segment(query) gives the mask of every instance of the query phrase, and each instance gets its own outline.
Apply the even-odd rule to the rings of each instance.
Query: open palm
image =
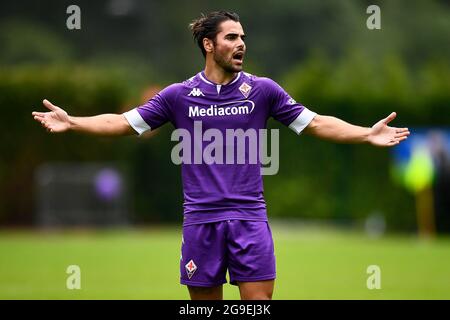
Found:
[[[70,126],[69,116],[64,110],[52,104],[52,103],[45,99],[43,102],[44,106],[51,110],[50,112],[31,112],[35,120],[41,123],[41,125],[47,129],[47,131],[55,133],[58,132],[63,132],[68,130]]]
[[[401,128],[391,127],[387,124],[392,121],[396,116],[396,112],[392,112],[387,118],[381,120],[371,127],[371,131],[369,137],[369,142],[376,146],[387,147],[396,145],[407,138],[410,133],[408,128]]]

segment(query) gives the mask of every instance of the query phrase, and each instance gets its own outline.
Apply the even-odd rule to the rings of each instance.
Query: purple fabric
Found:
[[[224,136],[227,129],[265,129],[268,118],[272,117],[287,126],[295,120],[304,109],[302,105],[295,102],[280,86],[270,79],[254,76],[241,71],[233,81],[226,85],[218,86],[207,80],[203,72],[184,82],[171,85],[163,90],[137,110],[146,123],[154,130],[167,122],[171,122],[175,128],[185,128],[194,137],[194,121],[202,121],[203,132],[211,127],[221,131]],[[260,171],[261,163],[251,164],[247,158],[245,164],[192,164],[182,164],[182,178],[184,197],[184,225],[204,223],[235,219],[259,221],[267,221],[266,206],[263,194],[263,185]],[[221,115],[207,114],[209,109],[219,108],[225,106],[243,106],[249,110],[248,114]],[[202,142],[202,151],[209,142]],[[202,116],[198,111],[206,108]],[[192,159],[195,152],[191,151]]]
[[[231,283],[236,285],[236,281],[249,282],[276,279],[276,269],[273,240],[269,222],[257,221],[228,220],[214,223],[183,226],[183,241],[181,250],[180,271],[180,282],[186,285],[211,287],[226,283],[226,273],[228,269]]]

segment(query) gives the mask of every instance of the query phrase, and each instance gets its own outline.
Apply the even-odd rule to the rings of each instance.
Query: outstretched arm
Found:
[[[69,115],[61,108],[54,105],[46,99],[42,103],[51,111],[47,112],[32,112],[33,117],[37,121],[51,133],[57,133],[72,130],[95,135],[113,136],[126,135],[131,135],[136,133],[122,114],[104,114],[88,117],[74,117]]]
[[[379,121],[370,128],[356,126],[334,117],[328,116],[316,115],[314,118],[305,129],[306,133],[316,136],[320,138],[343,143],[369,143],[375,146],[383,147],[387,147],[396,145],[407,138],[410,133],[408,128],[398,128],[388,126],[388,123],[392,121],[396,116],[395,111],[386,118]]]

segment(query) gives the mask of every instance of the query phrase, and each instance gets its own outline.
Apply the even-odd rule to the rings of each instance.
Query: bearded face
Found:
[[[244,41],[245,36],[241,24],[231,20],[226,20],[220,26],[220,31],[213,42],[213,59],[225,72],[232,73],[240,72],[243,68],[243,60],[245,55],[246,49]]]

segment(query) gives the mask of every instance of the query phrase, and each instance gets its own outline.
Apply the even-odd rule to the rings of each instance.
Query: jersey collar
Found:
[[[208,84],[216,86],[220,86],[224,87],[229,86],[235,83],[240,79],[242,71],[238,73],[232,81],[224,85],[222,85],[216,84],[212,82],[207,79],[204,73],[204,71],[201,71],[199,74],[200,79],[204,82]]]

